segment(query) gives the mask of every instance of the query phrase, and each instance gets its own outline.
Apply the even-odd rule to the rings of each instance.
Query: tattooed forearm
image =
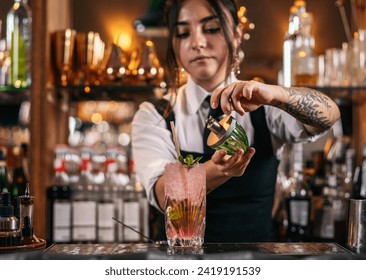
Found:
[[[284,88],[289,94],[289,102],[285,104],[281,103],[282,104],[277,103],[276,106],[284,110],[306,125],[309,125],[317,127],[323,130],[327,129],[331,127],[333,123],[329,119],[325,112],[329,109],[331,109],[331,104],[330,106],[329,100],[326,96],[320,93],[315,90],[308,88]]]

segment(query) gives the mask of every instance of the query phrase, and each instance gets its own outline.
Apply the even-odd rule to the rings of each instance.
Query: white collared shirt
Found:
[[[155,199],[153,187],[159,177],[163,174],[165,164],[177,160],[176,151],[170,130],[167,127],[166,122],[151,103],[147,102],[142,102],[132,121],[132,152],[137,174],[141,182],[145,188],[148,200],[151,204],[158,208],[158,204]],[[173,109],[175,116],[175,127],[180,149],[189,152],[203,153],[203,133],[209,109],[208,103],[204,102],[205,98],[211,94],[198,85],[189,77],[187,83],[178,89],[176,102]],[[271,139],[274,151],[279,158],[280,156],[283,144],[287,142],[313,141],[319,137],[311,137],[305,130],[302,123],[298,121],[287,113],[275,107],[269,106],[264,106],[265,108],[267,125],[271,134]],[[249,143],[253,143],[254,136],[254,132],[249,113],[242,116],[232,111],[232,116],[240,122],[247,134]],[[236,80],[234,77],[230,77],[232,82]],[[168,100],[170,96],[165,96]]]

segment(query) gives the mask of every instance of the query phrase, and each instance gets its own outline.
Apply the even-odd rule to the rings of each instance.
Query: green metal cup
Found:
[[[210,134],[207,141],[208,146],[216,150],[224,149],[228,155],[233,155],[239,149],[243,149],[244,153],[246,153],[249,147],[249,142],[245,131],[238,121],[230,116],[226,116],[218,122],[213,119],[214,118],[209,118],[207,127],[211,130]]]

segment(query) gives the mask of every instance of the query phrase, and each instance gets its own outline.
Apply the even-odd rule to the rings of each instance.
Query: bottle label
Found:
[[[329,239],[333,239],[335,236],[334,222],[333,211],[331,206],[324,206],[322,213],[322,219],[320,231],[320,237],[322,238]]]
[[[111,218],[115,216],[115,208],[113,202],[109,203],[108,202],[106,203],[99,203],[98,206],[98,242],[114,242],[115,240],[115,223],[113,219]]]
[[[60,201],[58,202],[56,201],[53,206],[53,241],[56,242],[67,242],[71,241],[71,203],[66,201]]]
[[[96,219],[97,207],[97,203],[94,201],[72,201],[72,207],[73,211],[72,212],[72,239],[75,241],[92,241],[96,240],[96,225],[97,221]]]
[[[139,203],[137,202],[125,202],[124,205],[124,222],[125,224],[139,232],[140,232],[140,221],[139,216],[140,210]],[[124,227],[124,241],[139,241],[140,239],[140,235],[132,230],[128,228]]]
[[[292,200],[289,202],[290,216],[290,222],[297,225],[304,226],[308,226],[310,200]]]

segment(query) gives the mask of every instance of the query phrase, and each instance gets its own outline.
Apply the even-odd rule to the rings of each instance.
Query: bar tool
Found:
[[[211,116],[208,119],[206,123],[207,127],[211,132],[208,137],[207,141],[207,145],[216,150],[222,149],[226,150],[228,155],[232,155],[239,149],[243,149],[244,153],[248,150],[249,146],[248,138],[244,129],[236,119],[229,115],[225,117],[218,121]]]

